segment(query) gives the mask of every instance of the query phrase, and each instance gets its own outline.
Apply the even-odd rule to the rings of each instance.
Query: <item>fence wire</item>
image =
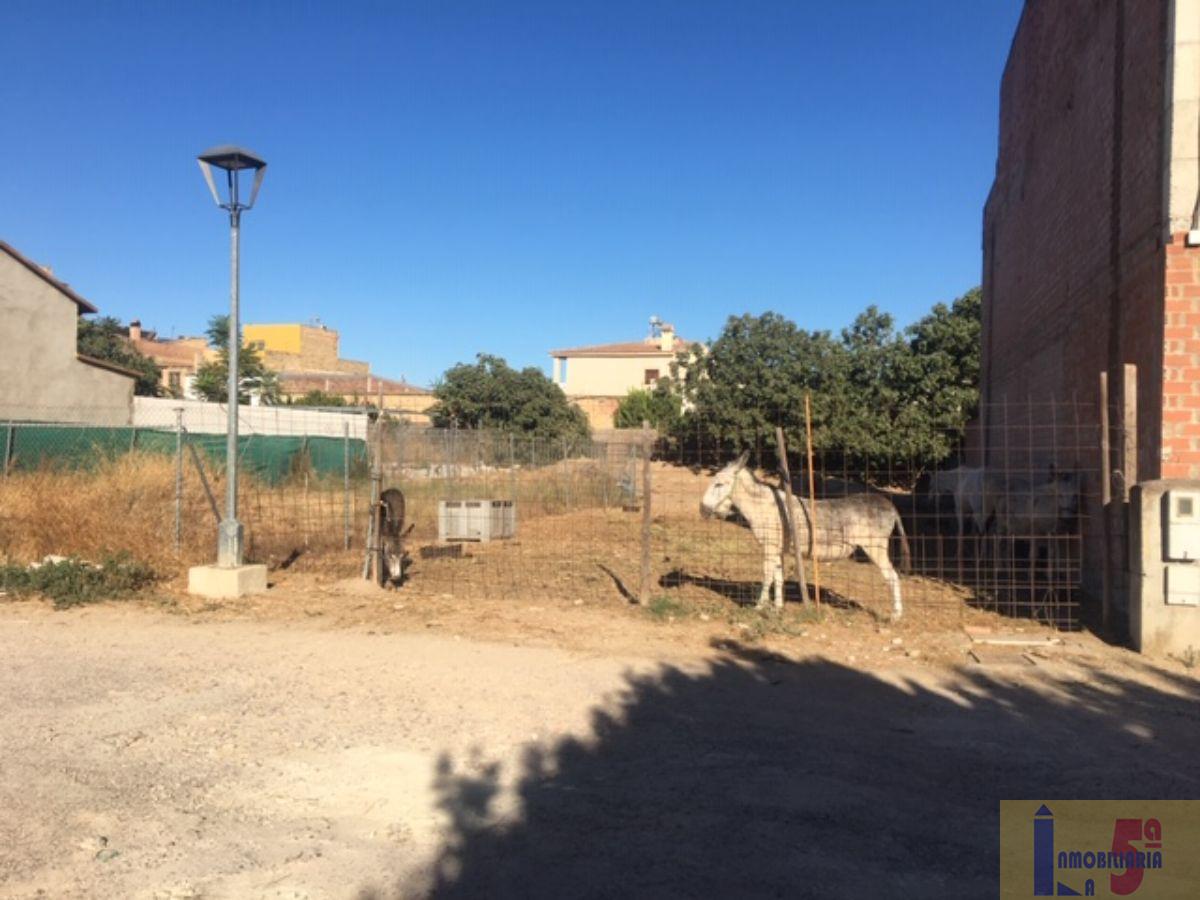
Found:
[[[363,414],[299,412],[247,421],[240,444],[240,507],[250,558],[280,566],[300,555],[324,556],[353,573],[366,553],[371,467],[377,467],[382,487],[400,489],[406,497],[406,589],[462,597],[624,599],[645,602],[746,605],[757,602],[772,577],[753,511],[733,503],[715,515],[703,515],[702,501],[724,467],[747,449],[746,475],[772,498],[787,496],[775,435],[736,436],[697,425],[686,433],[659,437],[639,430],[606,432],[603,440],[548,438],[492,430],[432,429],[386,419],[369,425]],[[1100,571],[1100,418],[1095,407],[1077,402],[989,405],[965,433],[946,436],[954,452],[937,462],[876,455],[864,461],[828,448],[813,447],[811,470],[803,436],[789,438],[787,457],[791,491],[806,558],[803,589],[789,548],[779,551],[788,602],[820,595],[824,602],[888,616],[895,600],[886,564],[894,565],[904,609],[957,613],[976,608],[1078,628],[1082,594],[1099,590],[1088,580]],[[27,562],[49,554],[88,556],[125,552],[166,565],[211,560],[224,500],[225,439],[213,423],[164,409],[135,426],[71,425],[61,409],[39,421],[0,422],[0,557]],[[860,522],[846,513],[865,498],[872,509],[893,509],[898,524],[883,536],[885,565],[865,556]],[[772,507],[777,527],[786,507]]]

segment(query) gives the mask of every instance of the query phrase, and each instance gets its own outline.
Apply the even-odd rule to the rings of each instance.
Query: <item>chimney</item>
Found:
[[[675,347],[675,330],[673,325],[665,323],[661,325],[660,342],[660,349],[669,352],[674,351]]]
[[[132,320],[129,324],[129,328],[128,332],[130,340],[136,342],[142,340],[142,330],[140,320]]]

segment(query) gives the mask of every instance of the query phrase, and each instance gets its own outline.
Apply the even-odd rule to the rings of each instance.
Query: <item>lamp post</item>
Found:
[[[243,562],[243,528],[237,517],[238,463],[238,410],[240,331],[239,314],[239,249],[241,213],[253,207],[265,173],[266,163],[253,152],[231,145],[220,145],[198,156],[198,163],[216,204],[229,212],[231,232],[231,295],[227,350],[228,374],[227,455],[226,459],[227,483],[225,517],[219,525],[218,538],[217,566],[221,568],[238,568]],[[241,173],[252,171],[254,176],[248,203],[241,200]],[[213,176],[213,167],[225,171],[227,195],[223,200]]]

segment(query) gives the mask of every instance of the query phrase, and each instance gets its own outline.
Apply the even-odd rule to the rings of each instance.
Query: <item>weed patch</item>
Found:
[[[56,608],[61,609],[135,593],[154,582],[158,576],[150,567],[126,555],[108,556],[98,565],[73,558],[46,563],[33,567],[10,564],[0,566],[0,589],[14,596],[41,595],[51,600]]]

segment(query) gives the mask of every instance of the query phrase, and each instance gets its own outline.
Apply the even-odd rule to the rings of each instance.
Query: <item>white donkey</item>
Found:
[[[909,545],[899,514],[890,500],[880,494],[864,493],[843,498],[818,501],[816,505],[817,521],[814,541],[811,511],[808,502],[792,497],[792,519],[796,524],[802,553],[820,560],[836,560],[850,557],[860,548],[878,569],[891,590],[894,618],[899,619],[903,611],[899,578],[890,560],[888,550],[890,537],[895,529],[900,534],[904,568],[910,564]],[[784,491],[761,482],[746,468],[747,452],[716,473],[701,502],[701,514],[706,517],[728,518],[735,508],[748,523],[763,552],[763,583],[757,606],[762,609],[770,599],[773,588],[775,608],[783,607],[783,554],[788,546]]]

